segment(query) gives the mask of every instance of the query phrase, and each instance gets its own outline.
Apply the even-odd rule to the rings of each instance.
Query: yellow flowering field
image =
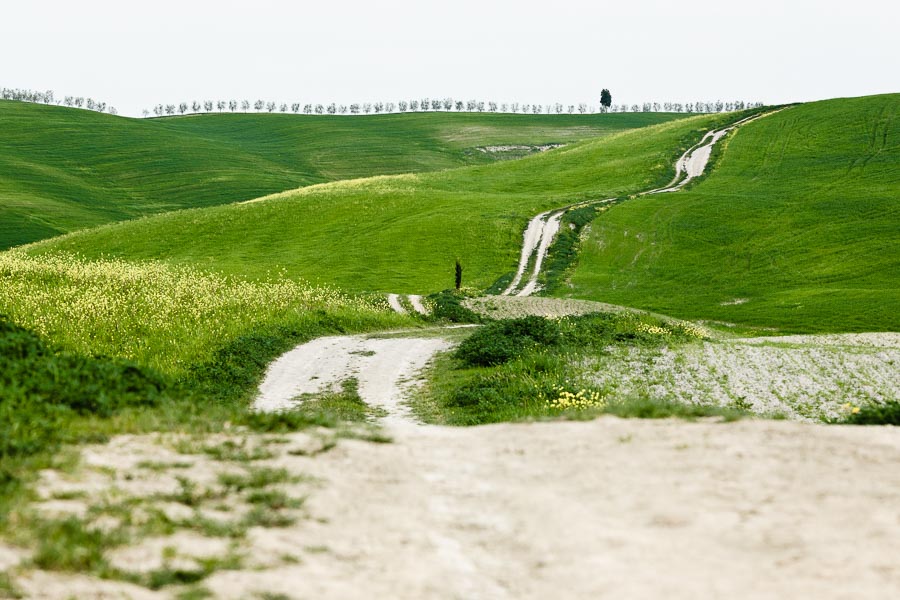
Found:
[[[201,363],[235,338],[266,325],[299,327],[323,320],[341,329],[356,330],[408,325],[409,319],[392,312],[383,297],[351,296],[333,288],[274,278],[266,281],[250,281],[203,272],[190,267],[175,267],[158,262],[136,263],[110,259],[88,261],[66,253],[34,257],[15,250],[0,254],[0,312],[58,346],[82,354],[125,358],[175,376],[191,365]]]

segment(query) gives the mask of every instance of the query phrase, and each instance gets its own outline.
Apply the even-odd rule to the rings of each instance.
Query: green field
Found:
[[[706,130],[736,115],[702,115],[617,133],[602,119],[619,116],[623,128],[647,123],[643,115],[544,116],[544,126],[559,118],[556,128],[541,129],[541,118],[511,115],[425,114],[346,118],[281,115],[217,115],[135,122],[87,113],[86,118],[97,118],[237,149],[255,156],[271,156],[321,157],[310,170],[320,179],[353,177],[355,168],[388,175],[322,184],[272,195],[258,202],[183,210],[99,227],[42,242],[28,250],[34,254],[62,251],[93,258],[108,256],[139,261],[154,260],[249,278],[279,276],[332,285],[351,292],[430,293],[451,285],[455,259],[463,261],[465,285],[485,289],[514,270],[526,220],[538,212],[582,200],[626,196],[667,181],[674,158]],[[684,318],[716,320],[789,331],[897,330],[900,219],[895,199],[900,179],[896,118],[898,94],[797,105],[744,126],[720,145],[712,172],[683,192],[628,199],[595,220],[567,284],[555,293],[647,309]],[[596,124],[603,136],[518,160],[443,170],[452,164],[488,159],[472,148],[479,144],[546,142],[586,134]],[[147,171],[173,185],[185,177],[154,168]],[[200,204],[196,189],[178,191],[186,203]],[[394,168],[442,171],[389,175]],[[360,159],[354,146],[381,158]],[[307,136],[301,152],[295,144],[301,131]],[[259,182],[259,174],[247,171],[245,182]],[[402,148],[401,156],[391,156],[387,148]],[[391,138],[406,138],[392,147]]]
[[[638,307],[683,318],[708,319],[800,332],[900,330],[900,94],[850,99],[838,99],[795,106],[749,124],[726,142],[713,173],[687,191],[643,197],[622,203],[595,220],[584,244],[567,295]]]
[[[733,115],[703,115],[621,133],[513,161],[422,174],[380,177],[327,184],[281,194],[260,202],[176,212],[103,227],[44,242],[30,252],[67,251],[88,257],[111,256],[132,260],[158,259],[234,275],[255,277],[278,273],[288,277],[330,284],[349,291],[434,292],[451,286],[455,258],[463,261],[465,285],[484,288],[516,268],[523,229],[528,219],[538,212],[584,199],[605,198],[633,193],[669,180],[675,157],[715,123],[737,118]]]
[[[675,114],[553,115],[450,114],[440,113],[345,117],[268,114],[218,114],[141,120],[57,107],[0,100],[0,249],[110,222],[184,208],[219,205],[322,182],[375,175],[430,171],[497,160],[498,156],[475,150],[484,145],[564,143],[605,135],[676,118]]]

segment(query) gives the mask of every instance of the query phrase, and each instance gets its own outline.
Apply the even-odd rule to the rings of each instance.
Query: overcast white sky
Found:
[[[291,102],[346,103],[428,96],[527,102],[597,103],[602,87],[610,88],[615,103],[745,99],[777,103],[900,91],[900,3],[895,0],[747,0],[739,2],[724,0],[622,0],[618,2],[547,0],[342,1],[294,2],[266,0],[163,0],[135,3],[119,0],[33,0],[21,3],[4,0],[0,14],[0,87],[53,89],[58,94],[91,96],[115,105],[122,114],[136,115],[155,104],[208,99],[261,99]]]

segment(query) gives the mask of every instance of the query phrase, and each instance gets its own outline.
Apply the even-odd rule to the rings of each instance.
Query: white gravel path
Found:
[[[510,295],[520,284],[530,259],[540,243],[543,235],[543,230],[546,218],[550,213],[546,212],[538,215],[530,220],[523,235],[523,244],[520,254],[520,258],[516,273],[512,282],[502,293],[502,295]]]
[[[406,314],[407,311],[402,305],[399,298],[399,295],[392,293],[387,295],[387,299],[391,309],[400,314]]]
[[[441,338],[382,338],[363,335],[322,337],[296,347],[273,362],[267,371],[254,404],[256,410],[270,412],[288,409],[296,405],[298,398],[305,394],[315,394],[338,389],[341,382],[353,377],[357,378],[359,395],[368,405],[385,409],[388,414],[383,420],[385,425],[402,426],[415,422],[402,402],[417,373],[422,370],[435,353],[450,347],[450,343]]]
[[[523,297],[529,296],[539,289],[538,280],[543,262],[548,252],[552,242],[559,230],[562,217],[566,211],[558,211],[550,215],[543,224],[541,232],[540,243],[535,258],[535,262],[532,274],[525,286],[515,295]]]
[[[756,119],[773,114],[778,111],[771,112],[755,115],[742,119],[725,128],[707,132],[698,144],[690,148],[677,160],[675,165],[676,173],[674,178],[667,186],[639,194],[645,195],[678,191],[693,179],[703,174],[711,155],[714,145],[728,133],[738,127]]]
[[[421,295],[409,295],[408,298],[414,310],[418,313],[424,316],[429,314],[426,308],[423,303]]]

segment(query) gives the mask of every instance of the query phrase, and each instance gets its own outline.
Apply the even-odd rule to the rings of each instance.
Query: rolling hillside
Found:
[[[673,160],[682,149],[694,143],[713,123],[738,118],[734,115],[704,115],[622,133],[514,161],[431,173],[370,178],[320,185],[280,194],[258,202],[177,212],[98,228],[41,243],[31,252],[70,251],[89,257],[112,256],[136,260],[161,259],[225,273],[254,277],[280,273],[289,277],[333,284],[350,291],[434,292],[452,285],[454,259],[459,258],[465,267],[464,284],[483,288],[515,270],[523,228],[528,218],[537,212],[588,198],[604,198],[636,192],[671,178]]]
[[[66,108],[0,101],[0,249],[110,222],[184,208],[219,205],[312,184],[355,177],[435,170],[497,160],[498,156],[475,150],[480,145],[566,143],[669,120],[680,115],[641,114],[577,115],[418,114],[344,117],[270,114],[220,114],[145,120],[130,119]]]
[[[900,93],[852,99],[839,99],[796,106],[744,126],[727,143],[713,173],[687,191],[639,198],[619,205],[595,221],[582,252],[567,295],[644,308],[686,318],[704,318],[797,331],[827,331],[900,330],[900,102]]]

